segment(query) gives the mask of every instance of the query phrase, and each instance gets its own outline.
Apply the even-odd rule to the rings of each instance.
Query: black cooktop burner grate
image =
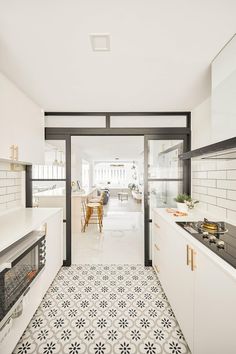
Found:
[[[213,224],[217,224],[217,229],[211,229],[204,227],[205,219],[204,221],[192,222],[175,222],[184,229],[196,239],[203,244],[208,248],[235,268],[236,268],[236,226],[223,222],[218,222]]]

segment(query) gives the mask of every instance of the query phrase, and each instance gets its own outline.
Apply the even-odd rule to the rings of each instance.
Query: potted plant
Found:
[[[134,190],[135,190],[136,186],[137,185],[133,183],[130,183],[129,182],[128,187],[131,191]]]
[[[176,198],[173,200],[175,200],[177,204],[177,208],[179,211],[186,212],[188,211],[188,207],[187,202],[190,202],[192,200],[191,196],[188,195],[184,193],[182,194],[178,194]]]

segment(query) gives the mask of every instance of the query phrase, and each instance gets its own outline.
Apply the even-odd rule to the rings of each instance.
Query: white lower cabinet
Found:
[[[195,328],[194,333],[195,340],[194,351],[195,354],[208,354],[212,353],[217,354],[236,354],[236,348],[236,284],[234,279],[216,264],[211,261],[208,257],[200,252],[197,252],[197,266],[195,274],[195,305],[194,314],[195,312],[194,325]]]
[[[187,342],[191,350],[193,350],[193,322],[194,300],[194,278],[192,273],[190,260],[192,247],[188,244],[184,238],[180,237],[170,225],[157,215],[154,219],[153,232],[153,238],[159,246],[159,251],[156,251],[155,244],[153,244],[153,253],[154,267],[157,266],[159,270],[158,276],[178,320]],[[189,253],[189,261],[186,259]],[[160,226],[157,229],[156,225]],[[187,266],[187,260],[189,264]]]
[[[197,247],[191,243],[190,235],[185,238],[182,233],[156,213],[153,219],[153,240],[152,251],[154,268],[158,273],[159,278],[192,353],[197,354],[236,354],[236,340],[233,339],[236,332],[236,283],[234,279],[215,263]],[[158,249],[154,246],[158,244]]]

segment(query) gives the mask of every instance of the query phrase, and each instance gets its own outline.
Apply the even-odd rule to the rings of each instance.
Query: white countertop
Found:
[[[185,230],[179,226],[176,222],[181,221],[199,221],[204,219],[204,217],[210,220],[218,222],[220,218],[201,210],[198,210],[197,208],[190,211],[187,216],[176,217],[172,214],[167,212],[165,208],[154,208],[153,211],[159,215],[165,220],[170,223],[173,227],[185,237],[187,241],[192,243],[194,245],[205,254],[213,261],[217,264],[235,280],[236,280],[236,269],[229,264],[221,258],[192,236]],[[236,223],[223,218],[219,221],[223,221],[236,225]]]
[[[20,208],[14,211],[1,215],[0,216],[0,252],[13,244],[35,229],[42,225],[48,218],[56,213],[61,212],[61,208]]]
[[[40,192],[34,194],[34,197],[40,198],[53,197],[65,197],[65,188],[57,188],[55,189],[51,189]],[[79,191],[73,192],[72,190],[72,198],[75,197],[86,197],[93,193],[96,189],[97,188],[90,188],[92,189],[87,189]]]
[[[89,189],[85,189],[82,191],[72,192],[72,197],[87,197],[91,194],[97,190],[97,188],[91,188]]]
[[[205,219],[203,218],[208,218],[209,220],[216,221],[223,221],[236,225],[236,223],[231,220],[226,220],[228,219],[222,218],[216,217],[216,216],[205,211],[201,210],[196,207],[196,208],[193,209],[189,211],[187,216],[183,216],[177,217],[172,214],[167,212],[165,208],[154,208],[153,210],[154,212],[158,212],[162,217],[169,221],[173,220],[173,222],[180,221],[199,221]],[[171,209],[173,209],[177,211],[177,209],[173,208]]]
[[[39,197],[37,198],[42,197],[65,197],[65,189],[64,187],[62,188],[50,189],[39,192],[34,194],[34,197]]]

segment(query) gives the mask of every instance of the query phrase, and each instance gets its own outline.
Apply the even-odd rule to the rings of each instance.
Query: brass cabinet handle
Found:
[[[160,228],[160,227],[155,221],[154,225],[158,228]]]
[[[18,145],[14,145],[14,160],[17,161],[18,161],[18,154],[19,156],[18,151]]]
[[[154,265],[154,267],[157,273],[160,273],[160,271],[158,267],[159,266]]]
[[[16,161],[18,161],[18,145],[14,145],[14,144],[10,146],[10,159]]]
[[[187,265],[188,267],[191,263],[192,255],[191,250],[192,252],[192,249],[188,244],[186,248],[187,248],[187,263],[186,261]]]
[[[193,272],[196,268],[196,251],[193,249],[191,249],[191,269]]]
[[[160,251],[160,249],[156,243],[154,245],[156,249],[156,250]]]
[[[14,155],[15,155],[14,151],[15,147],[16,146],[12,145],[10,147],[10,160],[14,160]]]

